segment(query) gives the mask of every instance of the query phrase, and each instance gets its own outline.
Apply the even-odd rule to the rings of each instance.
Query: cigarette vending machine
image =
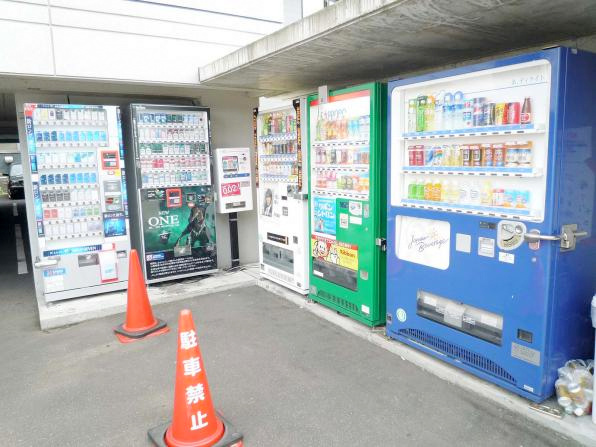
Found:
[[[302,294],[308,293],[309,281],[308,275],[309,253],[307,182],[303,169],[304,153],[302,145],[303,135],[307,131],[301,127],[301,111],[304,110],[305,100],[297,99],[289,103],[254,110],[254,134],[256,151],[256,179],[258,202],[259,246],[261,275]]]
[[[24,113],[25,117],[26,145],[22,144],[27,211],[36,293],[49,302],[127,288],[128,271],[129,231],[123,145],[119,108],[115,106],[56,104],[25,104]]]
[[[388,242],[387,288],[387,334],[534,401],[542,401],[553,393],[557,370],[569,359],[590,358],[593,339],[590,321],[590,299],[596,287],[595,195],[596,149],[596,90],[593,84],[596,56],[563,47],[389,83]]]
[[[373,326],[385,322],[385,284],[383,280],[385,273],[385,126],[385,85],[372,83],[330,92],[327,98],[321,98],[317,95],[308,97],[309,159],[309,190],[311,249],[309,297],[365,324]]]
[[[212,183],[209,108],[168,105],[131,104],[125,121],[128,145],[127,162],[132,168],[128,183],[130,202],[132,244],[139,252],[142,261],[146,282],[150,283],[210,273],[217,269],[215,211]]]

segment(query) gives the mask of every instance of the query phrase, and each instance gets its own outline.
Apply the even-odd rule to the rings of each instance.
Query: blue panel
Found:
[[[496,239],[497,218],[394,206],[388,201],[387,254],[387,334],[528,398],[540,402],[551,395],[557,368],[570,358],[590,358],[593,335],[589,322],[589,301],[595,290],[596,244],[593,238],[579,242],[577,251],[562,253],[557,243],[543,241],[538,250],[531,250],[526,242],[513,251],[515,263],[499,262],[499,249],[495,247],[495,257],[479,256],[478,237]],[[596,158],[594,152],[596,91],[589,81],[596,71],[596,59],[594,55],[558,48],[526,55],[459,68],[409,79],[390,82],[388,90],[388,122],[391,123],[391,95],[396,87],[478,71],[543,59],[551,63],[551,101],[548,132],[549,142],[545,216],[543,222],[524,222],[528,230],[538,230],[543,234],[559,234],[563,223],[576,223],[593,234],[595,222],[594,210]],[[396,253],[396,220],[399,216],[408,216],[449,222],[450,226],[450,263],[446,271],[398,259]],[[478,308],[503,317],[502,339],[493,342],[417,315],[417,295],[421,290]],[[471,253],[454,249],[457,233],[471,236]],[[388,126],[388,199],[391,195],[391,126]],[[581,207],[577,207],[576,197],[581,197]],[[480,327],[476,321],[471,327]]]

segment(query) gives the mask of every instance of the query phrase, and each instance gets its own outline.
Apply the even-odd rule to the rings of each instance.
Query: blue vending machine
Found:
[[[593,335],[590,320],[590,300],[596,289],[595,193],[596,189],[596,55],[565,48],[556,48],[525,55],[469,66],[389,83],[387,278],[387,331],[388,335],[534,401],[543,401],[553,393],[557,371],[568,359],[592,357]]]

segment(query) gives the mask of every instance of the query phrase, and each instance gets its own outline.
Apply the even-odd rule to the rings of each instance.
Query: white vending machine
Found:
[[[305,110],[305,99],[296,99],[291,102],[272,104],[264,104],[262,99],[260,109],[254,109],[253,116],[254,143],[256,150],[256,180],[258,203],[258,215],[260,272],[262,276],[300,293],[307,294],[309,288],[308,201],[306,172],[303,168],[307,151],[302,149],[302,141],[306,141],[306,125],[302,131],[301,120],[301,110]]]
[[[26,144],[22,144],[28,224],[36,294],[49,302],[123,289],[127,287],[128,276],[129,228],[120,109],[116,106],[56,104],[29,104],[24,105]]]

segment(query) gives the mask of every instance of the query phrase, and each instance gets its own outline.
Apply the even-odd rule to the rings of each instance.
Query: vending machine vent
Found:
[[[358,306],[342,298],[332,294],[325,291],[319,291],[318,296],[322,298],[330,301],[352,312],[359,313]]]
[[[481,370],[484,372],[497,377],[510,383],[516,385],[515,378],[503,368],[491,360],[486,357],[432,335],[425,331],[414,329],[400,329],[399,334],[407,338],[412,339],[436,350],[463,363]]]

